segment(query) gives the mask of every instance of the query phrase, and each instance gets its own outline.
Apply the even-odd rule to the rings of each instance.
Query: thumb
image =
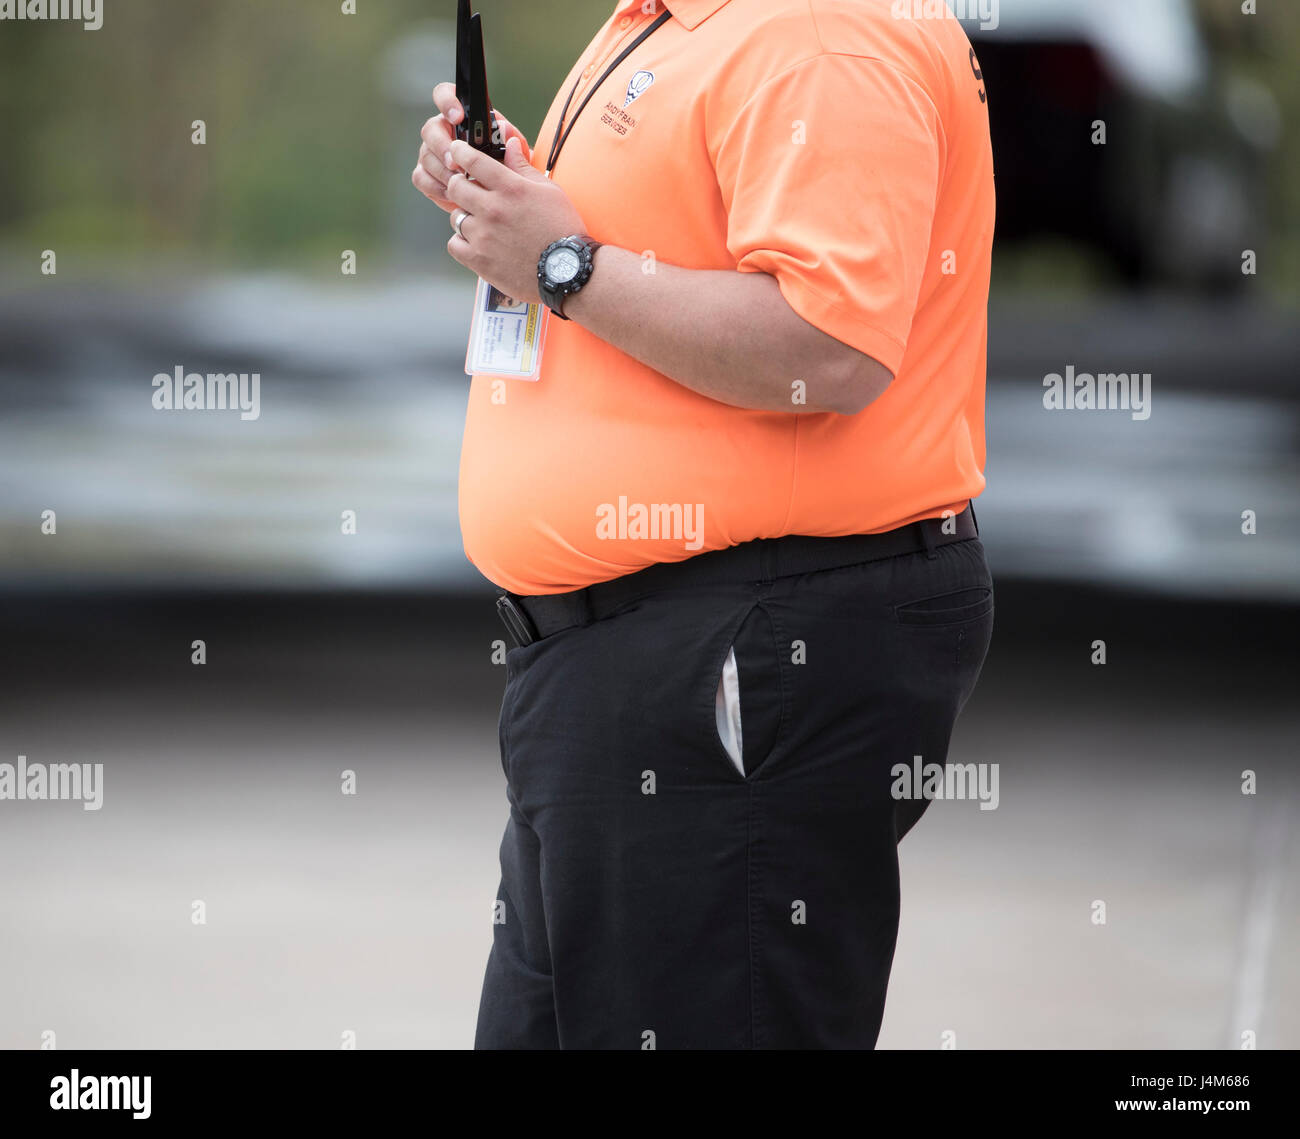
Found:
[[[513,135],[506,140],[504,163],[509,170],[526,178],[530,178],[534,180],[545,178],[544,174],[534,168],[525,156],[522,143],[518,137]]]

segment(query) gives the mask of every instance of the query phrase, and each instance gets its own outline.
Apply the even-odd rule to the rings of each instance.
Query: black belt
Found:
[[[564,630],[602,620],[633,600],[664,590],[722,584],[769,581],[781,577],[827,570],[923,551],[932,556],[936,547],[979,536],[972,506],[949,519],[928,519],[882,533],[831,537],[790,536],[754,540],[722,550],[703,553],[680,562],[658,564],[619,578],[561,594],[522,596],[507,592],[498,597],[497,610],[516,644],[521,647]]]

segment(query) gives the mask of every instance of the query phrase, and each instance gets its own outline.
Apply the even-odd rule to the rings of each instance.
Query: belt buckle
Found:
[[[502,594],[497,599],[496,606],[499,616],[518,647],[524,647],[539,639],[535,628],[524,611],[509,594]]]

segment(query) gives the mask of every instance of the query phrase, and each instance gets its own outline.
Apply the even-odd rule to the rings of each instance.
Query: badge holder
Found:
[[[534,381],[538,379],[550,312],[546,305],[516,301],[483,280],[479,279],[465,367],[466,374],[500,376]]]
[[[538,379],[550,309],[543,304],[517,301],[479,278],[464,371],[470,375],[490,375],[533,380]],[[472,12],[470,0],[458,0],[457,29],[456,93],[466,115],[456,129],[456,138],[498,161],[504,161],[505,149],[500,126],[488,96],[481,16]]]

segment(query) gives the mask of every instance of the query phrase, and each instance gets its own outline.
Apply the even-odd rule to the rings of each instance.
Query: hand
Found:
[[[453,222],[462,210],[468,215],[446,245],[452,257],[510,297],[531,303],[540,302],[536,267],[545,248],[558,239],[587,232],[582,217],[563,190],[528,162],[518,137],[507,139],[505,163],[498,162],[461,141],[452,142],[445,165],[458,167],[461,173],[451,175],[445,190],[446,197],[457,209]]]
[[[412,183],[419,191],[445,211],[452,212],[458,207],[446,199],[446,186],[451,175],[459,171],[459,166],[446,167],[446,157],[449,146],[455,138],[455,126],[464,120],[465,112],[456,96],[455,85],[449,82],[438,85],[431,94],[440,114],[426,121],[421,130],[422,143],[412,177]],[[521,132],[497,111],[496,115],[504,142],[512,137],[519,139],[526,149],[527,144]]]

